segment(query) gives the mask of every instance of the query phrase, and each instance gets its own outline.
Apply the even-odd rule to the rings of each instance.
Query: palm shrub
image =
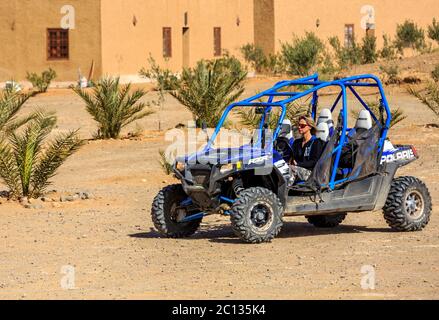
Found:
[[[31,82],[31,83],[35,89],[36,88],[38,93],[41,93],[46,92],[52,80],[54,80],[57,76],[56,72],[52,68],[48,68],[50,69],[43,71],[41,75],[39,75],[35,73],[27,73],[26,79]]]
[[[135,121],[143,118],[153,113],[153,111],[149,110],[145,104],[139,101],[147,93],[140,89],[136,90],[130,95],[131,84],[125,85],[120,85],[120,78],[102,78],[92,90],[91,94],[87,91],[80,88],[74,88],[75,93],[82,98],[86,105],[86,109],[98,124],[98,130],[96,136],[99,139],[115,139],[119,137],[122,128]]]
[[[171,174],[173,171],[173,167],[168,158],[166,155],[166,152],[163,150],[159,150],[159,163],[161,167],[166,175],[171,175]]]
[[[419,50],[425,47],[425,39],[424,30],[411,20],[407,20],[402,24],[398,24],[397,27],[395,44],[399,51],[402,52],[404,48],[410,48]]]
[[[405,120],[407,117],[403,111],[399,108],[391,110],[391,116],[392,118],[390,124],[390,128],[391,128],[397,124]],[[370,102],[370,101],[366,103],[370,109],[373,113],[375,115],[379,118],[380,112],[380,102],[376,101]],[[354,117],[358,116],[358,112],[352,112],[352,116]]]
[[[202,60],[198,62],[195,68],[184,69],[182,74],[181,81],[179,88],[171,93],[177,100],[191,111],[198,126],[203,122],[210,127],[214,127],[220,119],[225,108],[240,97],[244,91],[244,81],[247,75],[247,72],[236,58],[227,55],[223,57],[212,61]]]
[[[428,37],[433,40],[437,42],[439,45],[439,24],[434,17],[432,24],[433,25],[428,26]]]
[[[421,90],[410,85],[407,89],[409,93],[417,98],[423,103],[438,116],[439,116],[439,87],[436,83],[432,82],[430,82],[425,89]]]
[[[321,63],[324,46],[323,42],[313,33],[307,32],[304,38],[294,37],[292,43],[282,43],[282,53],[286,68],[288,73],[292,75],[307,75],[310,71]]]
[[[168,69],[162,69],[157,63],[154,58],[150,55],[148,59],[148,62],[151,68],[147,69],[143,68],[140,70],[140,76],[151,79],[157,82],[157,89],[160,91],[164,91],[175,90],[178,88],[179,82],[178,76]]]
[[[24,124],[32,118],[32,116],[30,116],[19,119],[16,116],[19,111],[27,100],[31,97],[31,94],[23,94],[16,92],[8,90],[4,90],[0,95],[0,136],[6,133],[14,130]]]
[[[83,144],[83,140],[79,138],[76,131],[71,131],[67,133],[57,135],[49,141],[46,140],[56,124],[56,117],[52,114],[48,114],[41,112],[37,112],[31,120],[21,128],[15,131],[8,132],[2,140],[0,144],[0,178],[8,187],[10,191],[10,195],[15,198],[22,197],[26,197],[35,198],[41,196],[51,183],[49,180],[55,175],[57,170],[65,161],[69,157]]]

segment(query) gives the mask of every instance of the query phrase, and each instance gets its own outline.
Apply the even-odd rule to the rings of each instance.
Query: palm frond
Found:
[[[89,113],[98,124],[98,138],[108,139],[111,138],[118,138],[122,129],[129,124],[135,121],[143,118],[153,113],[153,110],[148,110],[146,104],[139,102],[147,93],[139,89],[130,94],[131,90],[131,84],[120,86],[120,78],[103,78],[97,83],[91,94],[82,89],[77,88],[73,90],[82,98],[86,105],[86,108]]]
[[[30,184],[32,189],[30,195],[36,197],[41,195],[50,184],[49,179],[55,175],[56,171],[65,161],[69,157],[75,152],[84,144],[84,140],[79,138],[77,129],[76,131],[71,131],[65,134],[61,134],[54,139],[54,141],[50,142],[46,148],[44,153],[41,157],[39,162],[35,167]]]

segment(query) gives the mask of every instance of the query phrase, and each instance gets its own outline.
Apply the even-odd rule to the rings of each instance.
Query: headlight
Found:
[[[222,174],[235,170],[234,169],[234,164],[227,164],[222,166],[221,165],[220,172]]]
[[[185,163],[183,162],[177,162],[176,165],[176,170],[181,171],[179,172],[184,172],[185,170]]]

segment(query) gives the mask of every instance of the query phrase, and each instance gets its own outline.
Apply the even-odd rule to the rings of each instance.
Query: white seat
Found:
[[[279,137],[284,137],[288,139],[289,140],[293,137],[292,128],[292,124],[290,120],[288,119],[284,119],[282,123],[281,129],[279,135]]]
[[[326,122],[322,122],[318,124],[317,127],[316,137],[322,140],[322,141],[327,142],[329,139],[330,134],[329,133],[329,127],[327,123]]]
[[[372,118],[370,112],[367,110],[361,110],[355,126],[356,131],[366,131],[372,128]]]
[[[330,131],[334,126],[334,122],[332,116],[331,110],[327,108],[323,109],[322,109],[317,120],[317,125],[319,125],[321,123],[325,123],[327,124]]]

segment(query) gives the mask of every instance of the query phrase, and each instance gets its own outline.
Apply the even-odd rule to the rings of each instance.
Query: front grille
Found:
[[[193,180],[196,185],[202,185],[202,186],[207,188],[209,185],[210,174],[211,172],[210,171],[200,170],[191,170],[191,175],[192,173]]]

